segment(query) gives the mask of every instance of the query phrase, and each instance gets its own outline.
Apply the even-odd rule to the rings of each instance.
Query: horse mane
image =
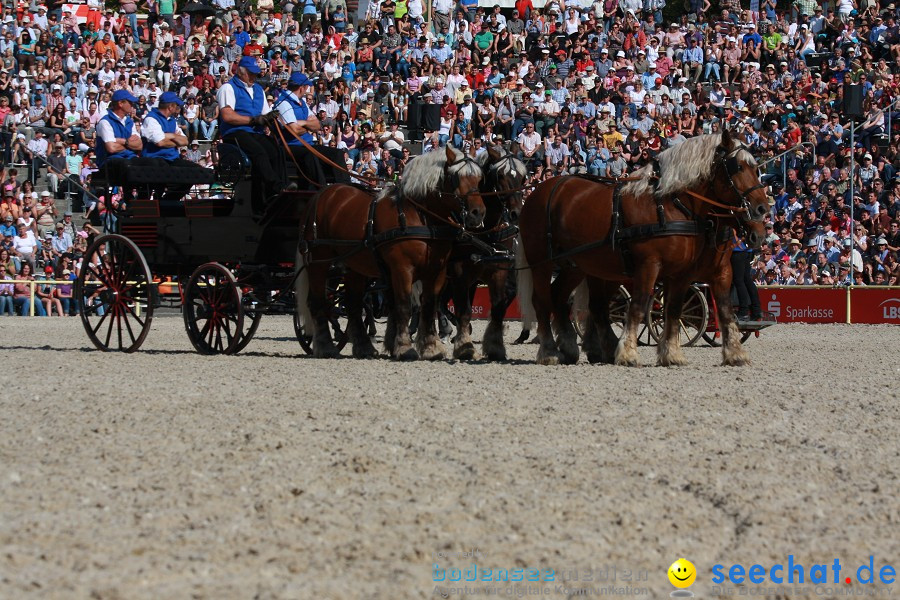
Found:
[[[660,153],[657,157],[660,169],[660,179],[655,190],[656,195],[665,196],[677,193],[694,186],[711,178],[715,164],[715,153],[722,140],[722,133],[717,133],[693,137]],[[632,173],[632,177],[639,177],[638,181],[628,182],[621,191],[636,197],[655,193],[651,183],[652,165],[646,165]],[[756,160],[743,144],[735,141],[738,146],[736,158],[743,160],[755,167]]]
[[[516,176],[523,180],[527,177],[528,174],[526,165],[523,162],[513,155],[510,160],[502,160],[498,165],[497,173],[502,176]],[[476,157],[476,160],[484,172],[489,167],[490,159],[489,152],[485,151]]]
[[[442,187],[444,172],[447,164],[446,150],[442,148],[416,157],[406,165],[399,186],[402,195],[414,198],[425,198]],[[449,169],[450,174],[464,177],[469,176],[482,176],[481,170],[476,162],[465,161],[454,165]],[[456,161],[463,158],[463,153],[457,149],[450,147]]]

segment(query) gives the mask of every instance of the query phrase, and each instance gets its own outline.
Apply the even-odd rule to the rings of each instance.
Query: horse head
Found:
[[[721,140],[715,152],[714,187],[717,197],[724,199],[728,198],[727,204],[734,205],[739,232],[746,235],[747,242],[754,248],[759,248],[765,237],[764,217],[770,210],[769,198],[765,191],[767,186],[761,182],[756,162],[749,150],[731,135],[728,130],[724,130],[721,136]]]
[[[527,177],[527,168],[516,156],[516,145],[509,150],[499,146],[488,146],[485,174],[485,185],[483,189],[497,194],[495,197],[500,205],[500,210],[503,220],[507,220],[512,223],[516,223],[524,203],[523,186]]]
[[[486,213],[486,208],[480,193],[479,187],[483,176],[482,170],[474,159],[448,145],[445,149],[446,155],[446,160],[439,197],[442,202],[447,203],[445,207],[457,220],[460,224],[470,228],[480,227],[483,223]]]

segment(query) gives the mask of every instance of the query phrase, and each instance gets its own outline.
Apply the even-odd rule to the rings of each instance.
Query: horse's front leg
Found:
[[[625,331],[616,349],[615,365],[623,366],[640,366],[640,361],[637,348],[638,333],[645,320],[660,268],[659,264],[642,264],[633,279],[634,287],[632,299],[630,304],[626,321]]]
[[[728,366],[742,366],[750,364],[750,360],[740,341],[741,334],[737,326],[736,318],[731,298],[732,272],[730,264],[726,263],[713,280],[711,285],[713,294],[716,300],[719,325],[722,336],[722,347],[723,357],[722,364]]]
[[[665,281],[664,300],[664,336],[659,341],[657,351],[657,365],[662,366],[679,366],[688,364],[680,345],[681,319],[685,297],[688,285],[684,279],[670,279]]]

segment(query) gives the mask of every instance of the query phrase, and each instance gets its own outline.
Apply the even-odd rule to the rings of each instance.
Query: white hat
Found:
[[[50,192],[45,190],[46,191],[41,192],[41,197],[48,197],[52,194]]]
[[[536,87],[540,88],[544,87],[544,84],[540,81],[536,83]]]
[[[625,57],[625,52],[622,50],[618,50],[616,56],[619,57]]]
[[[60,90],[62,89],[60,85],[58,84],[54,84],[53,83],[52,90]]]
[[[26,78],[28,74],[27,73],[25,70],[20,70],[18,76],[20,78]]]
[[[872,160],[872,155],[868,153],[866,153],[863,158],[867,160]]]
[[[655,62],[651,62],[648,64],[648,68],[650,69],[654,69],[657,66]]]
[[[639,55],[643,54],[644,55],[647,53],[642,49],[641,48],[638,52]]]

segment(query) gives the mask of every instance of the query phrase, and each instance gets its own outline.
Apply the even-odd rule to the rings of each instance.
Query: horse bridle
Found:
[[[456,199],[459,211],[458,213],[451,213],[452,217],[462,229],[466,229],[466,222],[468,215],[467,198],[471,195],[481,193],[477,190],[463,194],[458,192],[459,182],[459,177],[458,172],[463,167],[459,167],[455,172],[452,171],[453,167],[462,164],[471,163],[481,172],[481,167],[474,159],[464,153],[462,157],[452,162],[447,162],[446,169],[448,173],[452,173],[451,186],[456,191],[452,192],[439,191],[440,196],[449,195]]]
[[[750,194],[759,189],[764,189],[769,186],[761,182],[743,191],[738,188],[733,178],[733,176],[742,171],[743,166],[737,159],[737,154],[745,148],[739,146],[738,148],[730,152],[721,147],[717,148],[716,153],[717,162],[723,167],[730,185],[737,197],[739,210],[736,210],[739,223],[748,223],[754,221],[761,222],[766,214],[767,210],[757,211],[756,215],[752,215],[752,209],[749,198]]]
[[[494,179],[493,186],[489,181],[489,186],[495,188],[499,188],[500,177],[499,172],[501,166],[507,163],[511,172],[516,173],[516,167],[515,162],[516,156],[505,148],[499,147],[504,153],[499,160],[489,165],[488,172]],[[501,220],[511,224],[517,222],[517,216],[511,213],[509,209],[508,202],[501,202]],[[514,196],[522,193],[521,189],[505,190],[496,189],[498,197],[509,196]]]

